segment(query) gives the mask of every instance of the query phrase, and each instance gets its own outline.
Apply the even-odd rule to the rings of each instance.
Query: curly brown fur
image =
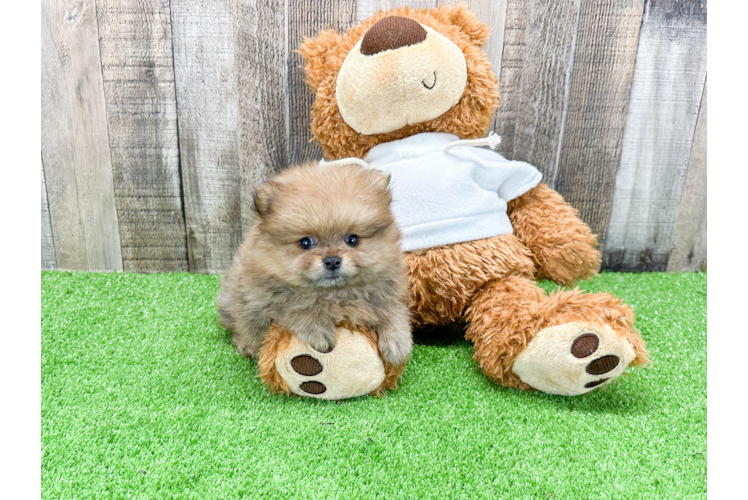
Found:
[[[270,325],[274,323],[291,331],[301,340],[319,351],[327,351],[334,344],[335,324],[346,318],[357,325],[368,325],[377,330],[381,355],[395,366],[408,360],[412,344],[403,258],[400,249],[400,231],[394,223],[389,207],[391,199],[388,189],[388,178],[378,172],[365,170],[358,166],[320,167],[315,163],[289,169],[262,185],[256,195],[257,221],[250,231],[223,280],[217,301],[222,324],[233,332],[232,341],[244,355],[256,357]],[[324,258],[338,259],[339,268],[327,268]],[[345,244],[346,235],[358,235],[358,244]],[[314,243],[311,248],[303,249],[299,242],[308,238]]]
[[[312,132],[322,147],[326,158],[364,157],[371,148],[378,144],[403,138],[422,132],[442,132],[455,134],[462,138],[475,138],[483,136],[488,130],[492,121],[494,111],[498,108],[498,82],[485,55],[480,48],[487,38],[489,30],[485,24],[479,21],[463,6],[440,5],[437,9],[412,10],[406,7],[385,11],[381,11],[344,34],[339,35],[332,30],[325,31],[313,39],[305,39],[298,52],[306,59],[306,81],[316,94],[312,110]],[[337,76],[346,56],[372,25],[386,16],[403,16],[435,29],[457,45],[464,53],[467,66],[468,81],[463,95],[458,104],[436,119],[407,126],[396,131],[382,134],[364,135],[358,133],[345,123],[338,108],[336,97]]]
[[[590,228],[577,217],[577,211],[564,201],[561,195],[544,184],[540,184],[523,195],[508,203],[508,212],[515,234],[529,249],[536,267],[538,279],[547,278],[557,283],[568,286],[580,279],[590,279],[599,271],[601,260],[600,254],[597,250],[597,236],[592,234]]]
[[[277,370],[275,363],[277,358],[280,353],[287,349],[291,339],[291,332],[274,324],[269,329],[262,343],[262,346],[259,352],[257,368],[258,373],[257,376],[268,388],[272,393],[290,395],[291,391],[287,383],[281,376]]]
[[[547,327],[572,322],[595,322],[610,326],[616,333],[630,342],[635,351],[634,367],[649,363],[644,342],[633,327],[634,313],[618,299],[606,293],[594,294],[584,294],[577,290],[556,292],[548,296],[529,279],[518,276],[509,277],[491,282],[478,292],[466,313],[466,318],[470,323],[465,337],[475,344],[474,358],[487,375],[504,386],[527,390],[533,389],[521,380],[512,370],[513,362],[539,331]]]
[[[272,393],[290,395],[291,391],[288,385],[278,372],[275,362],[288,347],[292,335],[290,331],[274,324],[269,329],[261,347],[258,360],[258,376]],[[395,366],[387,362],[379,353],[385,367],[385,377],[381,384],[371,394],[382,398],[387,390],[395,390],[398,384],[398,380],[404,371],[407,363]],[[378,337],[375,331],[368,327],[356,327],[348,321],[344,321],[336,325],[364,335],[374,350],[378,352]]]
[[[531,277],[535,271],[529,252],[515,236],[508,234],[490,238],[436,247],[423,251],[406,253],[406,260],[410,285],[411,308],[415,328],[425,325],[446,325],[460,320],[476,292],[487,282],[512,274],[516,274]]]
[[[406,366],[406,362],[399,366],[395,366],[387,363],[385,366],[385,377],[379,387],[369,394],[382,398],[387,390],[395,390],[398,386],[398,380],[404,371]]]

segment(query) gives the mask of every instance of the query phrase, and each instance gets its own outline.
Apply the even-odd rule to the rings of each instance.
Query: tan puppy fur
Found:
[[[390,211],[389,178],[379,172],[365,170],[358,166],[322,167],[315,163],[290,168],[261,186],[255,196],[257,219],[223,279],[217,302],[222,325],[233,332],[232,342],[246,356],[257,357],[263,340],[273,323],[289,330],[301,340],[322,353],[333,347],[337,323],[346,320],[355,325],[369,326],[378,333],[378,348],[385,361],[395,366],[403,365],[410,355],[412,343],[404,259],[400,249],[400,234]]]

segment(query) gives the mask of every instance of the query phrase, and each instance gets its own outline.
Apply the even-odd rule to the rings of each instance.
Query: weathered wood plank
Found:
[[[525,30],[525,48],[523,59],[521,84],[516,114],[516,126],[513,141],[512,159],[526,161],[537,167],[544,175],[543,181],[550,186],[554,185],[558,164],[559,149],[563,135],[564,113],[569,95],[569,88],[581,2],[577,0],[550,2],[546,0],[532,0],[527,3],[527,24]]]
[[[355,3],[347,0],[329,0],[310,2],[303,0],[290,0],[288,4],[288,59],[289,115],[288,119],[289,157],[290,164],[297,164],[304,161],[322,159],[322,148],[315,142],[311,142],[312,136],[310,127],[311,121],[311,112],[314,96],[304,82],[303,59],[296,51],[305,37],[314,37],[318,32],[331,28],[342,34],[354,24]]]
[[[419,9],[436,8],[438,0],[355,0],[355,21],[358,23],[371,17],[380,10],[387,10],[404,6],[408,6],[412,9]]]
[[[237,84],[237,104],[238,142],[241,173],[241,185],[240,200],[243,232],[251,225],[254,217],[252,196],[257,187],[269,176],[289,165],[288,147],[287,50],[286,12],[273,1],[265,0],[260,1],[236,0],[234,6],[235,73]]]
[[[489,38],[483,48],[489,60],[498,79],[501,79],[501,65],[503,53],[507,6],[507,0],[500,0],[487,2],[480,0],[470,0],[468,3],[469,8],[474,12],[477,18],[488,25],[491,30]],[[454,0],[457,4],[463,0]]]
[[[42,152],[47,184],[51,224],[55,240],[57,268],[98,271],[123,269],[108,136],[95,4],[91,1],[55,0],[42,0]]]
[[[580,216],[599,237],[601,249],[605,246],[604,238],[609,214],[615,177],[620,162],[621,146],[635,61],[638,37],[643,11],[643,0],[622,0],[615,2],[604,0],[582,1],[579,17],[563,134],[557,170],[555,188],[570,204],[579,210]]]
[[[54,243],[50,218],[46,184],[43,163],[41,165],[41,270],[56,269],[56,263]]]
[[[502,139],[498,149],[500,153],[510,159],[514,159],[515,135],[521,99],[521,90],[526,42],[525,42],[527,19],[527,2],[523,0],[506,0],[505,24],[503,34],[503,45],[500,62],[499,91],[500,106],[496,113],[493,129]]]
[[[169,7],[169,0],[97,0],[97,13],[114,183],[123,255],[123,266],[126,271],[149,272],[182,271],[188,268],[180,182],[177,119]],[[143,258],[132,260],[128,256],[134,251]]]
[[[190,272],[206,273],[219,272],[229,267],[234,252],[241,242],[242,229],[241,202],[241,172],[239,162],[237,138],[237,112],[234,43],[233,9],[232,0],[171,0],[171,10],[181,166]]]
[[[706,270],[707,264],[707,85],[705,81],[692,147],[688,164],[688,170],[684,187],[680,202],[673,235],[672,251],[667,266],[667,272],[699,271]]]
[[[672,245],[672,237],[687,171],[706,73],[706,4],[698,1],[669,0],[648,3],[641,30],[632,90],[621,150],[621,164],[617,175],[605,246],[605,264],[608,269],[623,271],[643,270],[662,271],[666,269]]]
[[[50,223],[56,238],[55,244],[57,265],[62,269],[87,270],[85,232],[78,202],[78,187],[76,182],[72,139],[68,121],[70,116],[65,76],[60,59],[70,60],[69,47],[61,44],[59,53],[52,36],[52,32],[45,15],[52,16],[48,5],[42,3],[41,88],[41,107],[42,164],[47,161],[47,171],[45,175],[45,185],[48,178],[47,198],[51,208]]]

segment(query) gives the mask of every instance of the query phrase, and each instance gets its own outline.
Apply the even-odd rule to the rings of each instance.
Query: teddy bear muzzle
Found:
[[[369,135],[391,132],[406,126],[435,119],[448,111],[460,101],[467,84],[467,68],[464,53],[456,44],[437,31],[408,18],[399,16],[388,16],[374,23],[345,58],[338,75],[336,86],[336,101],[342,117],[346,124],[360,134]]]

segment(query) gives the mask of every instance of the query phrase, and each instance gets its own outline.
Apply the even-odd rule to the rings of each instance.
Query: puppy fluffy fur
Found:
[[[275,323],[287,329],[318,351],[325,352],[334,346],[335,325],[345,320],[355,325],[366,325],[377,331],[379,352],[385,360],[395,366],[403,365],[410,355],[412,342],[409,311],[407,305],[407,281],[403,254],[400,249],[400,232],[390,211],[391,196],[388,190],[389,179],[380,172],[363,170],[360,166],[321,167],[316,162],[287,169],[261,186],[255,195],[256,221],[223,278],[217,301],[222,326],[232,331],[232,342],[246,356],[257,357],[263,340],[271,324]],[[335,268],[335,259],[339,257],[339,268]]]

